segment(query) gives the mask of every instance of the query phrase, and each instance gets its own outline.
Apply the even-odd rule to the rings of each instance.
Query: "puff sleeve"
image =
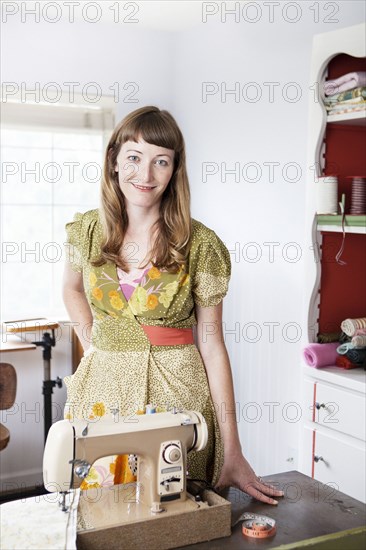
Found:
[[[231,261],[230,254],[227,248],[215,232],[207,228],[204,229],[197,245],[195,256],[192,291],[194,302],[203,307],[211,307],[219,304],[227,293],[231,272]]]
[[[102,234],[101,226],[99,222],[99,215],[98,210],[91,210],[84,213],[76,213],[73,221],[66,224],[66,232],[67,236],[66,243],[66,257],[74,271],[81,272],[85,263],[91,259],[99,256],[100,252],[100,245]]]

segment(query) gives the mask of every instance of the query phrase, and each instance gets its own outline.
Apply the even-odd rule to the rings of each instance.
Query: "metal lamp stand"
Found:
[[[55,331],[60,325],[56,322],[49,321],[45,318],[39,318],[35,319],[29,319],[5,322],[3,326],[6,332],[14,334],[22,339],[21,333],[40,331],[44,331],[41,340],[33,342],[29,344],[34,350],[36,345],[43,348],[44,377],[42,391],[44,398],[44,439],[46,441],[49,430],[52,424],[52,399],[53,389],[55,386],[62,387],[62,381],[58,376],[55,380],[51,380],[51,349],[56,345]],[[52,337],[49,331],[50,330],[52,331]]]
[[[52,329],[52,337],[49,332],[43,333],[42,340],[33,342],[35,345],[43,348],[43,354],[44,377],[42,389],[42,393],[44,397],[44,439],[46,441],[49,430],[52,424],[52,399],[53,389],[55,386],[62,387],[62,381],[60,377],[57,377],[56,380],[51,380],[51,350],[55,345],[56,342],[54,329]]]

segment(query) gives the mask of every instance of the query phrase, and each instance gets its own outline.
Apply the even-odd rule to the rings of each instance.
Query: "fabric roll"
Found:
[[[351,342],[346,342],[348,343],[344,343],[337,347],[337,353],[341,355],[346,355],[349,350],[355,348],[354,344]]]
[[[346,357],[351,360],[350,361],[358,366],[362,366],[365,364],[366,360],[366,348],[361,348],[363,349],[352,349],[347,352]]]
[[[341,324],[341,329],[349,336],[353,337],[355,334],[356,330],[361,329],[365,329],[366,327],[366,317],[361,318],[353,319],[348,319],[344,320]]]
[[[331,95],[349,90],[358,87],[366,86],[366,72],[362,71],[354,72],[348,73],[336,79],[330,80],[324,82],[324,91],[325,95]]]
[[[325,105],[328,106],[334,105],[335,106],[340,103],[345,103],[356,99],[361,100],[366,99],[366,87],[359,87],[340,93],[339,93],[326,97],[324,100]]]
[[[341,343],[350,342],[352,339],[353,338],[349,336],[344,332],[342,330],[339,342]]]
[[[355,349],[356,348],[362,348],[366,347],[366,335],[355,335],[352,339],[352,343]]]
[[[349,369],[358,368],[358,365],[352,363],[348,357],[344,355],[343,356],[339,355],[336,359],[336,366],[346,369]]]
[[[341,334],[343,333],[338,332],[336,333],[321,333],[319,334],[317,339],[318,341],[318,343],[325,343],[340,342]]]
[[[366,328],[362,328],[364,329],[357,329],[355,333],[355,336],[360,335],[366,335]]]
[[[305,361],[309,366],[318,368],[321,367],[330,366],[334,365],[337,357],[337,351],[338,343],[334,343],[322,344],[314,343],[310,344],[303,349],[303,354]]]

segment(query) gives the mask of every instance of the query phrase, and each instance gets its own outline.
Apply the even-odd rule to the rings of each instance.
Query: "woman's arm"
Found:
[[[85,352],[90,347],[90,336],[93,319],[90,307],[86,298],[83,283],[82,273],[73,271],[69,262],[66,262],[64,271],[63,282],[63,299],[71,321],[75,323],[74,328]]]
[[[229,486],[235,486],[261,501],[271,504],[277,504],[277,501],[266,495],[282,496],[283,492],[277,490],[272,486],[262,482],[256,475],[244,457],[242,453],[236,421],[233,383],[230,363],[222,332],[222,301],[219,305],[212,307],[201,307],[196,304],[197,330],[197,345],[203,360],[207,373],[212,399],[217,409],[217,415],[224,446],[224,464],[217,487],[223,488]]]

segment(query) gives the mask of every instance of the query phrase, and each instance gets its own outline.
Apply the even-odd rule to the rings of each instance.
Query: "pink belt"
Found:
[[[159,346],[170,345],[190,344],[194,344],[193,332],[192,328],[177,328],[145,325],[141,325],[151,344]]]

